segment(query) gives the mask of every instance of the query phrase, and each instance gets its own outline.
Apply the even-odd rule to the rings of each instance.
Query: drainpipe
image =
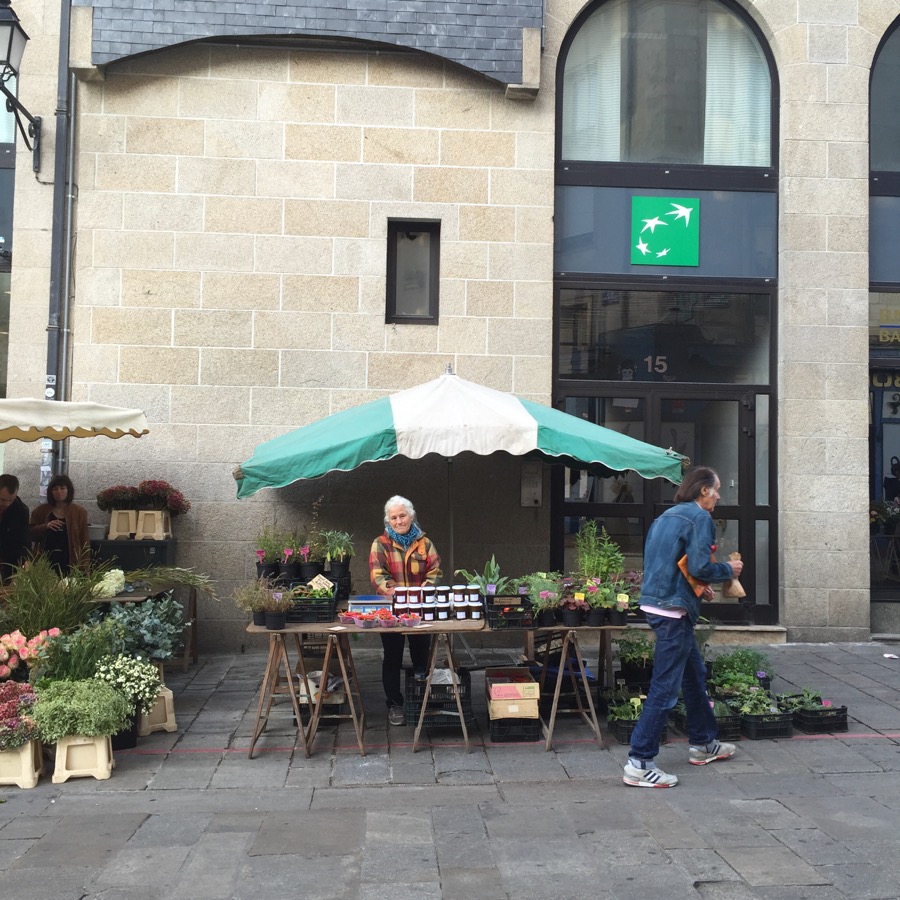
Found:
[[[66,0],[61,3],[60,31],[58,61],[56,123],[51,246],[47,356],[47,365],[45,381],[45,398],[64,401],[69,393],[68,376],[63,364],[68,365],[68,295],[70,255],[69,251],[71,214],[67,215],[66,205],[71,202],[71,191],[67,194],[68,179],[71,174],[69,101],[69,55],[71,4]],[[52,474],[62,473],[66,466],[62,442],[55,442],[49,451]]]

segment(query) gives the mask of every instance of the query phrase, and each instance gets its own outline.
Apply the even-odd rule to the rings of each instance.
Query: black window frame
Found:
[[[389,218],[387,224],[386,312],[384,317],[387,324],[439,325],[440,249],[441,220],[429,219],[401,219]],[[428,285],[428,312],[424,315],[414,316],[399,314],[396,308],[397,274],[398,262],[397,257],[398,237],[411,233],[430,234],[429,278]]]

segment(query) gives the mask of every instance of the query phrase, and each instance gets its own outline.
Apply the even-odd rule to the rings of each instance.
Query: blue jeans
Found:
[[[692,746],[703,745],[715,740],[717,736],[717,725],[705,687],[706,666],[694,637],[694,628],[688,617],[673,618],[647,614],[646,619],[656,636],[652,678],[648,694],[631,738],[630,757],[644,761],[654,760],[658,753],[660,734],[667,721],[668,713],[677,704],[680,689],[686,709],[689,741]]]

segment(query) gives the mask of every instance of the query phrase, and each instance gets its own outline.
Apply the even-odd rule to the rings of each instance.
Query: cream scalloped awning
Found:
[[[115,439],[127,435],[139,437],[150,432],[145,414],[141,410],[115,407],[91,402],[71,402],[34,399],[0,399],[0,443],[16,440],[30,442],[45,438],[53,440],[63,440],[70,437],[90,437],[102,435]]]

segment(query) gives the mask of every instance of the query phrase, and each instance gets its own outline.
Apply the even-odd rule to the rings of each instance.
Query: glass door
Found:
[[[722,598],[718,588],[716,601],[704,604],[704,615],[725,622],[774,623],[777,619],[770,576],[770,487],[768,397],[736,386],[712,389],[685,385],[641,385],[635,382],[612,388],[616,395],[599,396],[599,386],[565,385],[558,406],[569,413],[658,446],[673,449],[690,458],[692,463],[712,466],[721,477],[721,499],[715,513],[718,560],[726,560],[730,552],[740,552],[746,565],[741,580],[748,597],[740,602]],[[596,518],[622,547],[628,568],[642,569],[644,536],[652,521],[672,505],[676,486],[662,479],[644,480],[634,472],[591,471],[568,469],[556,476],[561,482],[553,494],[562,500],[553,504],[554,528],[553,566],[568,571],[574,566],[574,537],[585,518]]]

